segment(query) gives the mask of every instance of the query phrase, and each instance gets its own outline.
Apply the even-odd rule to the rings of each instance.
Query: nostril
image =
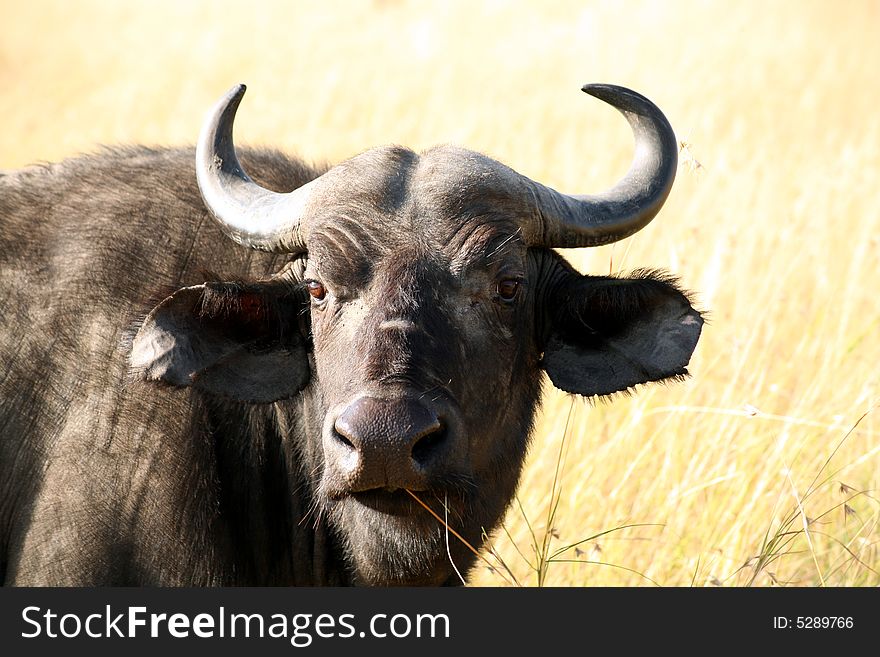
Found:
[[[336,442],[351,450],[358,450],[352,438],[355,434],[354,430],[346,416],[342,415],[335,420],[331,434]]]
[[[356,450],[355,445],[342,433],[338,429],[334,427],[334,430],[332,431],[332,435],[336,441],[351,450]]]
[[[331,460],[336,471],[343,476],[348,476],[356,472],[361,465],[361,454],[352,439],[352,434],[347,435],[345,423],[341,423],[337,421],[329,433],[330,443],[325,445],[325,449],[329,447],[329,452],[324,452]]]
[[[436,427],[425,433],[417,439],[412,448],[411,453],[413,459],[418,465],[423,466],[427,464],[445,441],[447,436],[447,430],[444,424],[438,424]]]

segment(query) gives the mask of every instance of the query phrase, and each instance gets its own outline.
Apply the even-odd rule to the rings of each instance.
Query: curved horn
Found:
[[[238,243],[260,250],[288,253],[302,253],[305,249],[301,218],[311,194],[315,180],[289,193],[277,193],[259,186],[243,170],[236,155],[232,135],[235,114],[246,89],[245,85],[239,84],[228,91],[207,115],[196,147],[196,171],[198,184],[204,204],[228,236]]]
[[[581,247],[602,245],[626,238],[646,226],[661,208],[671,189],[676,174],[678,149],[674,132],[662,112],[647,98],[629,89],[609,84],[588,84],[581,90],[614,106],[626,117],[634,133],[635,156],[628,173],[610,190],[598,195],[565,195],[529,179],[530,202],[536,204],[537,216],[533,223],[523,227],[525,241],[530,244],[552,247]]]

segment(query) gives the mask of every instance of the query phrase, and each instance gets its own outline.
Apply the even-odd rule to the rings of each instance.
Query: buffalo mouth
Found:
[[[491,524],[481,513],[472,518],[473,499],[457,489],[434,488],[422,490],[376,488],[365,491],[352,492],[328,504],[328,519],[350,547],[348,555],[355,584],[374,586],[431,586],[462,583],[457,572],[465,573],[474,562],[474,547],[480,543],[480,527]]]
[[[343,526],[357,526],[370,527],[376,536],[419,535],[419,536],[467,533],[470,517],[479,505],[473,496],[475,491],[471,479],[467,478],[470,486],[454,485],[442,485],[420,490],[384,487],[361,491],[350,491],[331,499],[325,498],[326,509],[340,521],[344,516]]]
[[[365,491],[351,492],[342,498],[380,515],[403,519],[409,519],[415,522],[431,525],[443,525],[447,516],[450,523],[460,518],[467,502],[463,491],[456,489],[442,489],[421,490],[378,488]]]
[[[350,497],[361,505],[381,514],[399,517],[411,517],[421,513],[425,513],[424,509],[419,505],[413,497],[413,493],[406,489],[374,489],[350,494]]]

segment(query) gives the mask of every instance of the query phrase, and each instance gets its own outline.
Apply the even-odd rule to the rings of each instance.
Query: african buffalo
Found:
[[[316,168],[271,150],[234,150],[231,126],[245,86],[235,86],[210,112],[195,149],[117,148],[0,176],[0,578],[13,585],[420,585],[453,584],[475,561],[472,553],[444,529],[411,495],[418,496],[473,546],[497,525],[515,492],[545,372],[557,388],[584,396],[608,395],[643,383],[683,376],[701,330],[702,318],[668,276],[643,270],[629,278],[582,276],[552,248],[602,245],[632,235],[654,218],[670,191],[677,165],[677,141],[664,115],[645,97],[619,86],[589,85],[583,90],[620,109],[634,130],[636,155],[631,170],[612,190],[596,196],[563,195],[479,153],[446,145],[417,154],[399,146],[377,147],[330,168]]]

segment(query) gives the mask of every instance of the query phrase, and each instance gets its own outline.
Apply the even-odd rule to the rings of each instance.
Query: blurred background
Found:
[[[678,276],[710,318],[684,383],[639,388],[633,395],[592,403],[560,393],[549,385],[519,492],[501,529],[490,535],[471,585],[859,586],[880,584],[880,186],[880,2],[748,1],[410,2],[404,0],[297,2],[0,0],[0,169],[56,160],[117,143],[193,144],[205,112],[233,82],[250,86],[235,126],[237,142],[280,147],[310,160],[335,162],[377,145],[396,142],[417,149],[452,142],[481,151],[563,192],[588,193],[604,190],[626,171],[633,153],[629,127],[616,111],[578,91],[588,81],[629,86],[654,100],[666,112],[682,144],[678,180],[664,209],[647,229],[615,245],[565,254],[585,273],[625,272],[640,267],[664,268]]]

